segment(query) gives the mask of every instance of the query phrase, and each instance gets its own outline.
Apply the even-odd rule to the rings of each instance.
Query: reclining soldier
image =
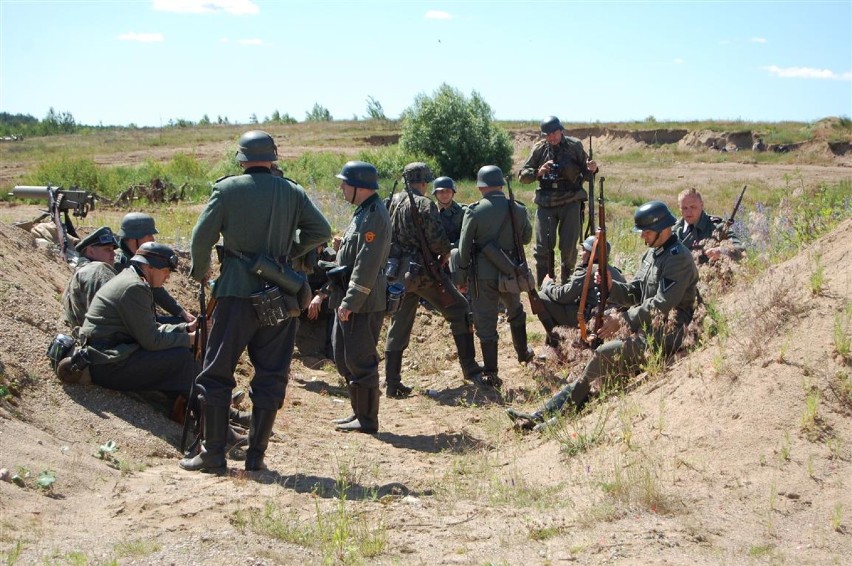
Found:
[[[704,210],[704,203],[701,194],[694,188],[689,188],[681,192],[678,196],[678,203],[682,216],[676,223],[673,229],[686,248],[693,251],[696,260],[700,265],[718,259],[724,255],[735,260],[740,259],[744,251],[744,247],[732,230],[721,217],[709,215]],[[705,242],[719,242],[711,247],[706,247]],[[721,242],[727,240],[731,245],[721,246]]]
[[[65,313],[65,320],[72,329],[82,325],[87,311],[96,293],[102,286],[117,274],[113,265],[114,251],[117,247],[115,236],[109,227],[104,226],[99,228],[84,238],[76,245],[76,249],[80,256],[77,266],[63,293],[62,300]]]
[[[540,320],[546,331],[546,343],[552,347],[557,347],[559,343],[559,337],[553,332],[556,326],[565,326],[574,328],[578,327],[578,314],[589,261],[596,237],[590,235],[583,243],[581,257],[568,283],[558,286],[553,279],[546,275],[542,283],[541,289],[538,294],[545,310],[538,315]],[[598,305],[600,295],[599,286],[591,280],[586,300],[584,317],[588,322],[593,311]],[[608,269],[611,277],[617,281],[624,282],[625,280],[620,270],[609,264]],[[608,257],[611,247],[607,241],[607,253]],[[595,267],[598,259],[595,258]]]
[[[509,408],[506,412],[513,421],[520,421],[523,428],[546,426],[545,421],[569,407],[579,410],[586,402],[593,383],[599,379],[610,381],[620,376],[631,375],[639,371],[646,357],[648,348],[661,348],[661,354],[668,357],[681,348],[687,327],[692,319],[697,294],[698,270],[689,252],[673,232],[675,219],[664,202],[652,201],[639,206],[634,215],[635,231],[639,232],[648,249],[643,256],[638,270],[631,282],[626,283],[609,280],[611,299],[629,309],[605,316],[602,328],[597,331],[597,336],[604,340],[613,337],[625,325],[632,333],[625,339],[612,339],[597,347],[579,379],[569,384],[545,403],[544,407],[532,413],[525,413]]]

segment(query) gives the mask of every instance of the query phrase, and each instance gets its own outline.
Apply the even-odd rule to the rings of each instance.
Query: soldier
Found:
[[[213,292],[217,302],[202,370],[196,384],[204,391],[204,440],[200,454],[180,461],[180,468],[192,471],[216,471],[226,467],[225,448],[227,427],[232,391],[236,384],[233,373],[245,349],[255,371],[250,384],[252,411],[245,465],[247,471],[265,470],[264,457],[277,412],[283,406],[298,321],[287,316],[280,303],[285,290],[275,287],[249,269],[251,261],[264,257],[279,267],[313,249],[331,236],[330,225],[299,184],[289,179],[271,175],[271,164],[278,159],[276,143],[268,133],[256,130],[241,135],[236,158],[243,170],[243,175],[223,177],[214,184],[212,194],[193,231],[191,248],[192,258],[191,277],[205,283],[210,275],[211,249],[222,236],[224,245],[223,264]]]
[[[152,290],[163,285],[178,265],[178,258],[170,247],[159,243],[149,242],[141,245],[130,259],[129,267],[105,283],[97,292],[85,316],[80,335],[91,364],[89,368],[93,383],[108,388],[123,391],[161,391],[174,399],[180,394],[187,394],[200,368],[191,351],[196,323],[158,324],[154,317],[155,305]]]
[[[675,233],[687,248],[694,251],[698,262],[703,264],[711,260],[716,260],[724,255],[733,259],[739,259],[742,255],[744,248],[729,226],[720,217],[708,215],[704,210],[704,204],[700,193],[694,188],[683,190],[678,196],[678,202],[682,217],[674,226]],[[731,246],[723,246],[704,247],[704,241],[709,239],[719,242],[726,240],[730,241]]]
[[[526,314],[520,301],[520,293],[505,291],[500,284],[500,271],[497,265],[480,250],[492,243],[497,251],[506,255],[509,260],[517,264],[515,241],[509,213],[514,213],[521,243],[528,244],[532,236],[532,228],[524,204],[516,202],[515,211],[510,211],[509,202],[502,190],[505,182],[502,172],[498,166],[484,166],[477,173],[477,186],[483,197],[479,202],[469,205],[464,218],[458,251],[458,262],[460,270],[467,270],[473,288],[471,292],[474,325],[480,341],[484,364],[482,382],[497,387],[501,384],[498,374],[498,336],[497,331],[498,303],[502,302],[506,307],[513,342],[519,361],[525,363],[533,359],[535,353],[528,347],[526,329]]]
[[[67,284],[62,297],[65,313],[65,318],[70,327],[74,328],[82,325],[87,311],[96,293],[104,284],[115,276],[116,272],[113,265],[114,251],[117,247],[115,236],[109,227],[103,226],[94,231],[83,239],[76,245],[76,249],[81,255],[75,271]]]
[[[538,411],[528,414],[509,409],[506,411],[513,420],[522,419],[530,426],[560,411],[569,403],[578,409],[586,402],[592,383],[598,379],[609,380],[639,371],[649,348],[659,348],[663,356],[669,356],[680,349],[693,313],[697,293],[698,271],[688,251],[673,232],[672,227],[676,221],[666,205],[659,201],[652,201],[639,206],[634,215],[635,231],[640,233],[648,249],[643,255],[639,269],[630,283],[626,283],[610,280],[610,297],[619,304],[629,306],[628,310],[607,315],[597,335],[603,339],[611,338],[624,324],[632,332],[628,338],[610,340],[597,347],[581,377],[561,390]]]
[[[296,347],[301,357],[313,357],[333,359],[333,355],[331,347],[331,337],[334,315],[328,304],[328,295],[325,288],[328,282],[327,271],[335,265],[336,250],[323,244],[301,258],[302,262],[301,269],[294,264],[294,268],[307,274],[308,283],[314,295],[307,309],[301,313],[296,338]]]
[[[551,265],[556,264],[552,260],[558,236],[561,261],[560,281],[563,285],[567,282],[577,258],[577,245],[581,236],[582,222],[582,203],[589,198],[582,185],[597,169],[596,163],[588,158],[581,140],[563,135],[563,127],[557,116],[550,116],[541,121],[540,132],[546,138],[536,143],[530,155],[518,174],[520,182],[526,184],[537,181],[539,185],[535,192],[536,215],[534,256],[536,264],[537,282],[540,286]]]
[[[541,289],[538,294],[541,301],[545,308],[544,312],[538,315],[547,333],[546,343],[553,347],[557,347],[560,339],[552,332],[556,326],[566,326],[576,328],[578,324],[578,313],[587,272],[588,264],[596,237],[591,235],[582,244],[582,255],[569,282],[563,285],[558,285],[547,275],[543,281]],[[599,294],[598,285],[590,281],[590,286],[587,296],[585,317],[588,321],[593,309],[598,306]],[[610,276],[617,281],[624,282],[625,280],[620,270],[614,266],[608,265]],[[609,255],[610,245],[607,241],[607,255]]]
[[[388,398],[402,398],[411,394],[412,388],[401,382],[401,368],[403,352],[408,347],[420,299],[427,301],[449,322],[463,375],[467,379],[477,382],[481,379],[481,369],[475,358],[475,349],[468,302],[454,286],[442,268],[437,268],[442,281],[438,282],[426,268],[426,260],[411,207],[411,200],[405,191],[394,197],[390,207],[393,246],[401,266],[398,278],[405,281],[405,295],[398,310],[392,314],[387,334],[385,357],[386,391]],[[450,258],[450,242],[444,229],[441,217],[435,204],[422,194],[433,177],[431,171],[425,163],[415,162],[405,166],[403,174],[407,188],[412,194],[423,223],[422,236],[434,259],[445,264]],[[441,302],[442,289],[452,297],[452,303],[444,307]]]
[[[350,160],[336,177],[341,180],[340,188],[345,201],[357,206],[343,236],[337,255],[338,267],[327,272],[331,281],[330,306],[335,312],[332,340],[334,359],[338,371],[347,383],[352,411],[350,416],[333,421],[338,431],[354,431],[372,434],[378,432],[379,390],[379,359],[377,347],[387,303],[387,281],[383,269],[387,261],[391,243],[390,217],[386,208],[376,192],[379,188],[377,170],[372,164]]]
[[[455,184],[452,178],[446,176],[442,176],[434,180],[432,194],[436,199],[441,221],[450,243],[451,248],[457,248],[460,235],[462,222],[467,206],[457,203],[454,199],[456,192]]]
[[[132,212],[125,215],[122,219],[120,229],[118,233],[119,241],[119,248],[116,253],[115,260],[115,270],[120,272],[128,267],[131,258],[142,244],[155,241],[154,235],[159,233],[156,228],[154,218],[147,214],[139,212]],[[193,322],[196,318],[181,306],[177,302],[163,286],[153,290],[156,304],[172,316],[170,317],[158,317],[158,321],[168,323]]]

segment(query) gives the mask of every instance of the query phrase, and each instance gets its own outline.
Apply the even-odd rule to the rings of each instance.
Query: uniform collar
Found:
[[[671,236],[661,247],[654,249],[654,256],[657,257],[674,246],[678,245],[679,239],[673,232]]]
[[[264,173],[271,174],[271,169],[266,167],[258,166],[255,166],[244,169],[243,173],[245,174],[260,173]]]
[[[374,192],[371,196],[366,199],[360,204],[356,210],[356,213],[366,208],[379,199],[378,193]]]

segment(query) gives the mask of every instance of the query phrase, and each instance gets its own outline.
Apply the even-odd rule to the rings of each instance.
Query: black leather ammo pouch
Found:
[[[251,294],[250,299],[261,326],[267,326],[271,327],[276,326],[285,322],[291,318],[290,310],[284,299],[284,296],[278,287],[273,287]]]

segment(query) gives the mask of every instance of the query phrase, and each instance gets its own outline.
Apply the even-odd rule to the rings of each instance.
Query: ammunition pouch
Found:
[[[262,255],[258,255],[250,265],[249,270],[256,275],[275,286],[285,293],[292,295],[296,295],[301,289],[306,280],[304,276],[286,265],[281,264],[268,256]]]
[[[536,280],[528,266],[523,264],[510,274],[500,273],[498,281],[498,291],[502,293],[520,294],[526,292],[536,292]]]
[[[401,283],[392,283],[387,286],[386,312],[391,315],[400,309],[402,301],[405,295],[405,286]]]
[[[501,248],[491,241],[481,247],[479,251],[493,264],[495,265],[500,273],[504,275],[513,275],[517,269],[517,265]]]
[[[325,273],[332,285],[343,291],[345,293],[349,286],[351,267],[343,265],[345,266],[337,266],[330,269]]]
[[[250,296],[250,300],[258,319],[260,325],[264,327],[273,327],[283,323],[291,318],[292,307],[294,307],[298,316],[298,306],[295,302],[295,298],[291,294],[292,302],[289,306],[285,300],[286,295],[282,294],[278,287],[271,287],[255,293]]]

